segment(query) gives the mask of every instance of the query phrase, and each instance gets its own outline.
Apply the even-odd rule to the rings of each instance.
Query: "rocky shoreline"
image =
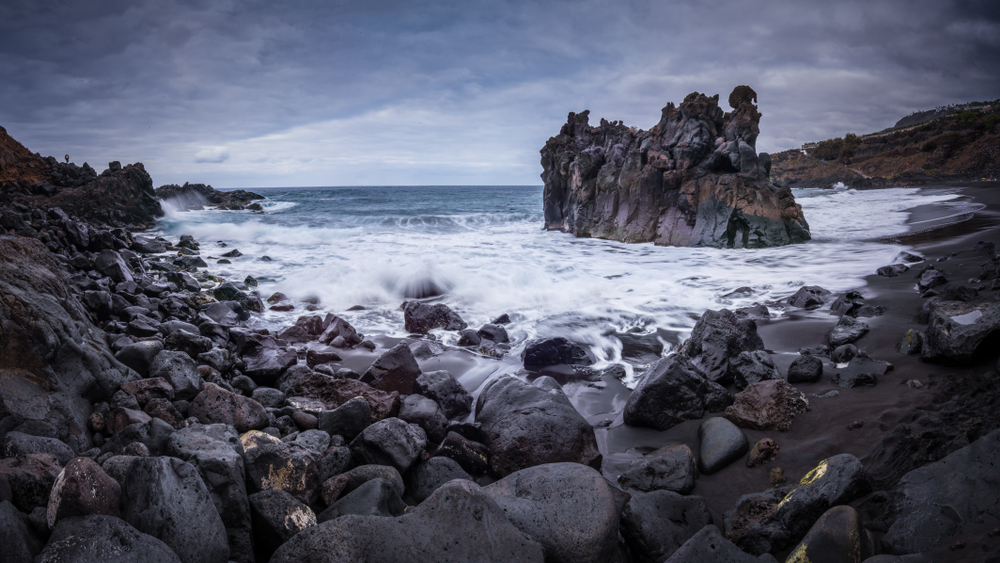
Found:
[[[280,296],[257,295],[253,279],[225,281],[207,272],[205,241],[158,239],[139,230],[155,220],[155,206],[123,228],[134,205],[119,199],[96,215],[67,212],[55,205],[100,179],[140,202],[156,201],[141,165],[117,167],[51,195],[33,183],[6,182],[0,200],[0,325],[0,537],[9,561],[551,561],[881,561],[992,560],[1000,551],[997,483],[997,339],[1000,329],[999,197],[987,189],[966,191],[988,205],[971,220],[912,238],[921,255],[902,255],[857,292],[834,294],[807,286],[785,300],[737,310],[706,311],[679,353],[659,360],[657,352],[616,419],[593,425],[572,403],[579,389],[616,383],[616,370],[594,371],[587,350],[562,338],[528,343],[520,359],[524,377],[503,377],[469,390],[456,380],[464,352],[444,349],[427,332],[457,331],[460,347],[499,358],[510,350],[504,317],[472,329],[442,302],[411,301],[403,308],[408,340],[368,339],[341,316],[306,314],[280,331],[247,329],[245,321],[256,312],[289,306]]]

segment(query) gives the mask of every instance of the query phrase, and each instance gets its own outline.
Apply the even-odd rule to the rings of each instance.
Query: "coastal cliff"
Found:
[[[804,242],[810,238],[808,225],[789,188],[769,179],[771,161],[767,153],[757,154],[755,145],[761,116],[756,107],[756,93],[748,86],[738,86],[728,97],[732,112],[725,112],[718,106],[719,95],[710,97],[696,92],[688,95],[678,107],[669,102],[656,125],[647,131],[602,119],[598,127],[589,126],[589,111],[570,113],[558,136],[550,138],[541,152],[545,229],[572,233],[577,236],[677,246],[762,247]]]

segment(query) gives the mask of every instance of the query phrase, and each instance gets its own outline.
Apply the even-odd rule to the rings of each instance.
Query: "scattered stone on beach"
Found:
[[[707,412],[719,412],[731,403],[732,397],[724,387],[706,378],[689,357],[682,354],[677,354],[658,361],[645,372],[629,397],[623,412],[624,422],[629,425],[666,430],[684,421],[703,418]]]
[[[776,468],[771,468],[768,472],[768,479],[770,484],[775,487],[786,482],[784,475],[783,469],[779,467],[774,467]]]
[[[861,518],[855,509],[849,506],[835,506],[824,513],[810,529],[802,540],[791,552],[787,561],[792,562],[833,563],[848,561],[870,561],[868,558],[876,553],[873,537],[871,533],[863,527]]]
[[[556,337],[527,343],[521,357],[525,369],[537,371],[545,367],[562,364],[575,365],[590,365],[597,361],[590,351],[578,344],[561,337]]]
[[[571,462],[599,466],[601,458],[593,428],[575,408],[557,384],[549,391],[539,387],[552,378],[541,377],[532,385],[513,377],[500,377],[488,383],[480,394],[476,408],[476,422],[481,423],[489,450],[491,472],[501,477],[525,468],[546,463]]]
[[[679,549],[683,543],[712,522],[712,517],[704,498],[696,496],[684,496],[675,492],[663,490],[631,497],[621,515],[621,533],[633,557],[640,563],[661,563]]]
[[[917,281],[917,285],[920,292],[923,293],[930,289],[946,284],[948,282],[943,273],[932,266],[927,266],[918,274]]]
[[[695,366],[702,371],[709,380],[724,385],[732,383],[732,374],[729,369],[729,360],[736,357],[743,351],[764,350],[763,342],[757,331],[756,321],[752,319],[741,319],[726,308],[718,311],[706,310],[693,329],[691,336],[684,345],[683,353],[693,360]]]
[[[878,275],[886,277],[897,277],[908,271],[911,268],[905,264],[893,264],[878,268],[876,272]]]
[[[743,432],[730,421],[720,417],[713,417],[702,422],[698,429],[699,450],[698,459],[698,468],[701,473],[708,475],[718,472],[747,453],[749,449],[749,443]]]
[[[789,367],[786,380],[790,383],[814,383],[821,379],[823,371],[823,362],[819,357],[811,355],[802,355],[793,360]]]
[[[326,326],[319,338],[320,342],[340,348],[352,348],[362,343],[363,337],[348,321],[338,316],[329,316],[324,320]],[[337,346],[334,346],[334,342],[339,338],[341,339]]]
[[[752,468],[768,462],[774,459],[781,447],[770,438],[763,438],[756,443],[750,450],[749,454],[746,461],[746,466]]]
[[[819,286],[803,286],[792,296],[788,298],[787,302],[790,306],[807,309],[814,309],[823,305],[826,301],[831,292],[828,290]]]
[[[832,378],[832,382],[842,387],[849,388],[861,386],[873,386],[877,384],[878,378],[893,369],[893,365],[888,362],[873,359],[865,355],[860,354],[851,359],[847,367],[840,371]]]
[[[730,360],[730,369],[734,374],[734,381],[736,388],[740,390],[745,389],[748,385],[771,379],[782,379],[769,354],[765,350],[742,351],[737,357]]]
[[[836,364],[845,364],[858,355],[860,351],[852,344],[844,344],[833,349],[830,355],[831,360]]]
[[[733,405],[726,408],[724,415],[726,419],[741,427],[757,430],[768,430],[787,431],[790,427],[792,420],[796,414],[810,410],[810,405],[804,394],[797,390],[784,380],[778,379],[752,384],[736,395]]]
[[[923,341],[923,333],[912,329],[908,329],[904,336],[896,347],[897,351],[903,354],[910,355],[917,354],[921,352]]]
[[[658,449],[632,462],[627,470],[618,477],[618,483],[626,488],[642,491],[666,490],[673,491],[686,495],[693,490],[697,473],[695,457],[688,446],[681,444],[672,444]]]
[[[483,339],[489,340],[497,344],[510,343],[510,338],[506,330],[502,325],[494,323],[490,323],[482,326],[477,332],[478,336]]]
[[[480,345],[482,340],[477,331],[474,329],[467,328],[460,331],[459,338],[457,342],[457,346],[476,346]]]
[[[942,300],[931,303],[928,328],[924,332],[924,341],[921,350],[921,359],[928,362],[939,363],[968,364],[973,362],[980,353],[986,353],[990,337],[1000,331],[1000,303],[975,304]]]
[[[399,418],[391,417],[374,423],[363,430],[351,443],[352,456],[358,463],[388,465],[397,468],[400,473],[405,473],[413,464],[427,445],[427,436],[423,429],[415,424],[405,422]]]
[[[870,488],[869,478],[860,461],[851,454],[839,454],[823,461],[795,485],[742,496],[733,508],[725,513],[726,537],[746,552],[755,555],[782,550],[800,541],[823,513],[833,506],[847,503],[868,492]]]
[[[418,301],[409,301],[404,308],[404,327],[409,332],[419,334],[425,334],[431,330],[438,328],[454,331],[459,331],[469,326],[454,312],[446,305],[442,303],[429,304]]]
[[[859,339],[869,331],[869,326],[864,322],[848,316],[843,315],[829,335],[828,341],[831,346],[836,347],[854,342]]]

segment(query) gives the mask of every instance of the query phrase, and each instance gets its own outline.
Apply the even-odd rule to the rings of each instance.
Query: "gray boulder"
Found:
[[[85,457],[78,457],[69,462],[57,478],[50,493],[46,513],[46,523],[51,530],[58,521],[68,517],[98,514],[120,517],[121,488],[119,483],[108,475],[95,461]]]
[[[408,496],[418,503],[422,502],[441,486],[454,479],[474,480],[454,459],[442,456],[438,456],[427,460],[412,467],[407,473],[405,478],[406,490]]]
[[[477,485],[471,481],[455,480],[440,488],[419,506],[398,518],[388,518],[377,516],[347,516],[317,525],[297,534],[276,551],[269,563],[345,563],[357,561],[378,561],[382,563],[464,563],[469,561],[504,563],[514,561],[526,563],[542,563],[544,558],[541,546],[527,537],[509,522],[500,507]]]
[[[430,304],[417,301],[409,301],[404,308],[404,318],[405,328],[408,332],[422,334],[426,333],[433,329],[438,328],[454,331],[463,330],[469,326],[445,304],[441,303]]]
[[[348,515],[393,517],[403,514],[406,509],[406,503],[401,500],[394,484],[379,478],[375,478],[364,483],[349,493],[343,495],[333,504],[321,513],[317,518],[317,522],[321,523]]]
[[[16,431],[10,431],[3,437],[3,447],[4,457],[12,458],[21,455],[47,453],[52,454],[56,458],[60,465],[65,465],[76,456],[70,447],[59,439],[31,435]]]
[[[189,355],[180,351],[163,350],[156,355],[149,366],[149,378],[161,377],[173,387],[176,399],[189,399],[195,396],[201,389],[202,379],[197,369],[197,365]]]
[[[503,510],[508,519],[522,532],[542,545],[546,561],[561,563],[596,563],[608,561],[616,551],[621,505],[627,497],[615,489],[594,469],[575,463],[554,463],[532,467],[515,472],[483,489]]]
[[[250,398],[226,390],[212,383],[204,383],[201,391],[192,401],[189,408],[189,416],[196,418],[203,424],[211,424],[220,423],[233,426],[237,432],[243,433],[249,430],[265,428],[269,423],[268,413],[262,405]]]
[[[737,357],[730,360],[730,369],[733,373],[736,388],[741,390],[752,384],[767,380],[782,379],[769,354],[765,350],[742,351]]]
[[[765,559],[756,557],[745,552],[724,537],[717,527],[711,524],[706,526],[691,537],[667,559],[662,563],[765,563]]]
[[[835,563],[847,561],[863,561],[876,553],[871,533],[863,527],[861,518],[855,509],[849,506],[837,506],[830,509],[819,518],[803,539],[791,552],[789,559],[793,561],[808,561],[812,563]]]
[[[665,490],[674,491],[685,495],[690,493],[694,488],[697,469],[694,455],[686,445],[680,444],[673,444],[661,448],[644,456],[640,459],[633,461],[625,472],[618,477],[618,483],[624,487],[641,491]]]
[[[352,456],[360,463],[386,465],[393,466],[402,473],[406,472],[413,464],[427,445],[427,439],[424,430],[417,425],[407,423],[397,418],[388,418],[368,426],[351,443]]]
[[[318,416],[318,428],[332,435],[339,435],[348,440],[352,440],[372,423],[371,411],[368,401],[361,397],[357,397],[332,410],[322,410]]]
[[[406,422],[417,424],[426,432],[428,440],[433,444],[438,444],[443,441],[447,433],[446,427],[448,420],[440,406],[433,400],[418,394],[410,394],[402,401],[398,418]]]
[[[421,372],[414,356],[405,342],[401,342],[381,355],[362,376],[360,381],[382,391],[391,392],[395,391],[403,395],[414,393],[414,384]]]
[[[184,563],[165,542],[149,534],[143,533],[119,518],[102,515],[88,515],[67,518],[60,521],[53,531],[44,549],[35,560],[35,563],[103,563],[111,561],[118,563]]]
[[[247,448],[244,442],[244,458],[249,483],[253,492],[274,489],[286,491],[306,504],[311,504],[319,495],[319,466],[316,454],[311,450],[299,444],[284,442],[277,443],[262,443],[251,448]]]
[[[820,380],[823,372],[823,363],[820,358],[812,355],[801,355],[792,362],[788,369],[786,380],[790,383],[812,383]]]
[[[225,527],[207,489],[196,468],[192,465],[179,459],[166,457],[150,457],[133,459],[122,485],[123,519],[140,531],[160,539],[175,552],[183,563],[226,563],[229,559],[229,549]]]
[[[974,362],[979,355],[988,353],[994,349],[984,344],[990,336],[1000,331],[1000,303],[973,304],[956,301],[935,301],[931,306],[929,323],[924,335],[924,341],[921,351],[921,357],[924,361],[938,363],[967,364]]]
[[[150,340],[129,344],[125,346],[115,354],[115,358],[139,374],[139,376],[145,378],[149,376],[149,367],[153,360],[163,349],[163,343],[157,340]]]
[[[526,345],[521,357],[524,367],[529,370],[539,370],[546,367],[560,364],[577,365],[591,365],[597,360],[590,351],[580,345],[561,337],[556,337],[531,342]]]
[[[95,270],[109,277],[116,283],[128,282],[135,281],[131,271],[119,253],[112,250],[102,250],[95,259],[94,266]]]
[[[254,551],[257,561],[268,561],[278,548],[296,534],[317,524],[317,519],[314,511],[285,491],[275,490],[257,492],[249,497],[249,508],[247,516],[253,520]]]
[[[860,338],[869,331],[869,326],[864,322],[846,315],[840,318],[837,324],[831,332],[828,339],[829,343],[832,347],[836,347],[854,342]]]
[[[749,443],[743,432],[731,422],[721,417],[714,417],[706,420],[699,426],[698,431],[699,446],[698,467],[702,474],[708,475],[717,472],[743,456],[749,451]]]
[[[421,373],[414,383],[413,391],[437,402],[444,411],[446,417],[450,419],[467,415],[472,411],[472,396],[447,370],[434,371]]]
[[[196,467],[225,526],[230,548],[230,560],[242,563],[253,563],[253,543],[246,484],[246,472],[243,457],[243,447],[238,434],[231,426],[223,424],[193,424],[172,434],[167,443],[167,454],[188,462]]]
[[[741,319],[731,311],[723,309],[718,311],[707,310],[698,321],[692,331],[691,337],[685,344],[683,351],[704,374],[711,381],[725,385],[732,382],[732,375],[729,369],[729,361],[745,351],[763,350],[764,346],[762,340],[757,332],[756,321],[751,318]]]
[[[888,362],[873,359],[861,353],[850,359],[848,366],[840,371],[832,378],[832,382],[842,387],[849,388],[861,386],[873,386],[877,384],[878,378],[893,369],[893,365]]]
[[[769,430],[788,431],[795,415],[810,410],[810,403],[803,394],[782,379],[776,379],[753,384],[737,394],[732,405],[726,408],[724,417],[740,427],[758,430]]]
[[[819,307],[824,303],[831,292],[819,286],[803,286],[792,296],[788,300],[789,305],[796,307],[810,309]]]
[[[560,388],[545,390],[512,377],[502,377],[492,381],[481,391],[476,408],[476,421],[480,423],[490,452],[490,466],[493,473],[501,477],[525,468],[547,463],[570,462],[599,466],[601,458],[593,428],[573,406]],[[543,383],[542,377],[535,383]]]
[[[621,533],[626,542],[635,561],[639,563],[660,563],[677,551],[686,541],[712,522],[712,517],[704,498],[696,496],[685,496],[671,491],[661,490],[632,497],[626,505],[621,515]]]
[[[682,354],[676,354],[658,361],[645,372],[627,401],[623,414],[625,423],[632,426],[640,426],[666,430],[684,421],[703,418],[707,413],[721,411],[732,402],[732,396],[720,385],[706,378],[690,358]]]
[[[3,547],[3,558],[6,563],[32,563],[42,549],[43,544],[28,527],[28,523],[24,515],[20,512],[7,500],[0,500],[0,543]]]

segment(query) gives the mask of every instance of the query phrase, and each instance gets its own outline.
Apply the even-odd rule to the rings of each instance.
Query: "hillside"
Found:
[[[794,187],[827,187],[838,182],[857,188],[945,181],[978,180],[1000,177],[1000,101],[981,106],[984,110],[971,110],[943,115],[926,122],[860,137],[849,135],[844,139],[827,140],[809,147],[807,155],[800,148],[772,154],[772,176]]]

